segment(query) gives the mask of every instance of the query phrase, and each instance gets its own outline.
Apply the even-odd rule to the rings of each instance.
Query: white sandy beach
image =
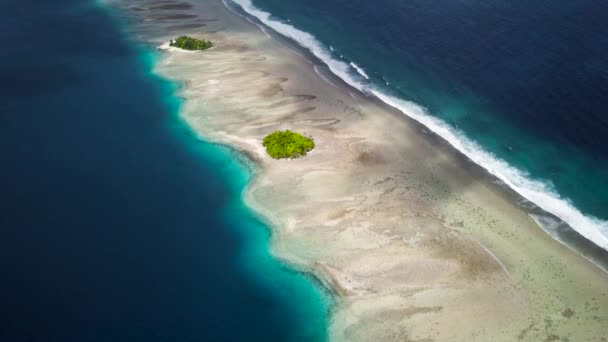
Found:
[[[214,49],[191,53],[168,48],[156,68],[159,75],[186,84],[177,95],[185,98],[182,116],[205,139],[227,144],[247,154],[259,170],[245,195],[249,205],[273,224],[273,254],[295,266],[314,273],[340,297],[330,322],[330,340],[344,341],[605,341],[608,337],[608,275],[546,234],[517,202],[516,198],[478,167],[433,134],[395,110],[345,85],[338,79],[323,79],[300,51],[265,34],[259,27],[228,11],[221,1],[210,0],[185,10],[168,12],[157,5],[174,2],[138,2],[139,33],[159,46],[181,33],[214,41]],[[316,147],[307,157],[293,160],[274,160],[268,156],[260,142],[264,136],[277,129],[292,129],[314,138]],[[153,24],[157,33],[146,37]],[[181,30],[163,28],[179,26]]]

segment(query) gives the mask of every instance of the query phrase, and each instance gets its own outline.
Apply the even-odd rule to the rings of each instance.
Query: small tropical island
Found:
[[[175,41],[170,39],[170,46],[192,51],[201,50],[205,50],[210,48],[214,45],[211,41],[203,40],[198,39],[187,36],[179,36]]]
[[[289,130],[284,131],[276,131],[270,134],[263,139],[263,145],[265,146],[268,153],[271,157],[276,159],[289,158],[298,158],[304,156],[316,146],[313,140],[300,134]]]

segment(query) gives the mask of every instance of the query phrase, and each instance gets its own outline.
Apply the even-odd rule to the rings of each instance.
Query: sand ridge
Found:
[[[155,68],[160,75],[185,84],[177,95],[185,98],[182,116],[203,137],[233,146],[249,155],[259,170],[245,196],[250,206],[273,223],[273,247],[276,256],[317,275],[340,296],[331,319],[329,338],[338,341],[485,341],[602,340],[608,321],[608,277],[594,266],[547,236],[509,195],[441,141],[395,111],[345,86],[340,80],[320,76],[301,52],[271,38],[251,23],[228,11],[219,0],[201,3],[125,1],[138,9],[132,12],[140,20],[134,29],[157,45],[165,43],[175,34],[170,27],[182,26],[187,34],[212,40],[215,48],[202,52],[190,53],[168,50]],[[307,157],[294,160],[272,160],[265,152],[260,140],[271,131],[289,128],[315,138],[316,147]],[[207,26],[194,26],[203,17]]]

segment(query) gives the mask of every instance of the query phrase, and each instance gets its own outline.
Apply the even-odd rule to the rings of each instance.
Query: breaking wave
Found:
[[[369,82],[369,77],[362,68],[352,62],[348,63],[333,57],[334,47],[327,48],[311,34],[300,30],[291,25],[272,17],[270,13],[264,11],[254,6],[250,0],[230,0],[240,6],[243,10],[280,34],[293,40],[308,50],[327,65],[331,72],[351,86],[367,94],[375,96],[390,106],[399,110],[404,114],[422,124],[438,135],[471,160],[495,176],[520,195],[544,210],[554,215],[565,222],[577,232],[603,249],[608,250],[608,221],[586,215],[579,210],[567,199],[561,197],[549,182],[545,182],[531,178],[527,173],[514,167],[486,150],[459,130],[432,115],[424,108],[418,104],[395,97],[376,87]]]

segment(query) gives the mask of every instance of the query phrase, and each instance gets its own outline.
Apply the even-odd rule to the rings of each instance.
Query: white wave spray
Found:
[[[524,172],[510,165],[506,162],[487,151],[460,131],[428,113],[424,108],[412,102],[403,100],[387,94],[372,86],[359,81],[350,73],[351,65],[338,60],[332,58],[332,54],[312,35],[280,21],[272,18],[270,13],[261,10],[254,6],[250,0],[231,0],[240,6],[243,10],[279,33],[295,41],[325,63],[331,72],[351,86],[367,94],[372,94],[390,106],[397,109],[406,115],[422,124],[445,140],[460,152],[495,176],[516,192],[539,207],[561,219],[583,236],[603,249],[608,250],[608,221],[585,215],[578,210],[570,201],[561,197],[550,185],[540,181],[532,179]],[[368,77],[357,65],[351,66],[364,78]]]
[[[365,73],[364,69],[363,69],[353,62],[351,62],[350,65],[362,76],[366,79],[368,80],[370,79],[366,72]]]

